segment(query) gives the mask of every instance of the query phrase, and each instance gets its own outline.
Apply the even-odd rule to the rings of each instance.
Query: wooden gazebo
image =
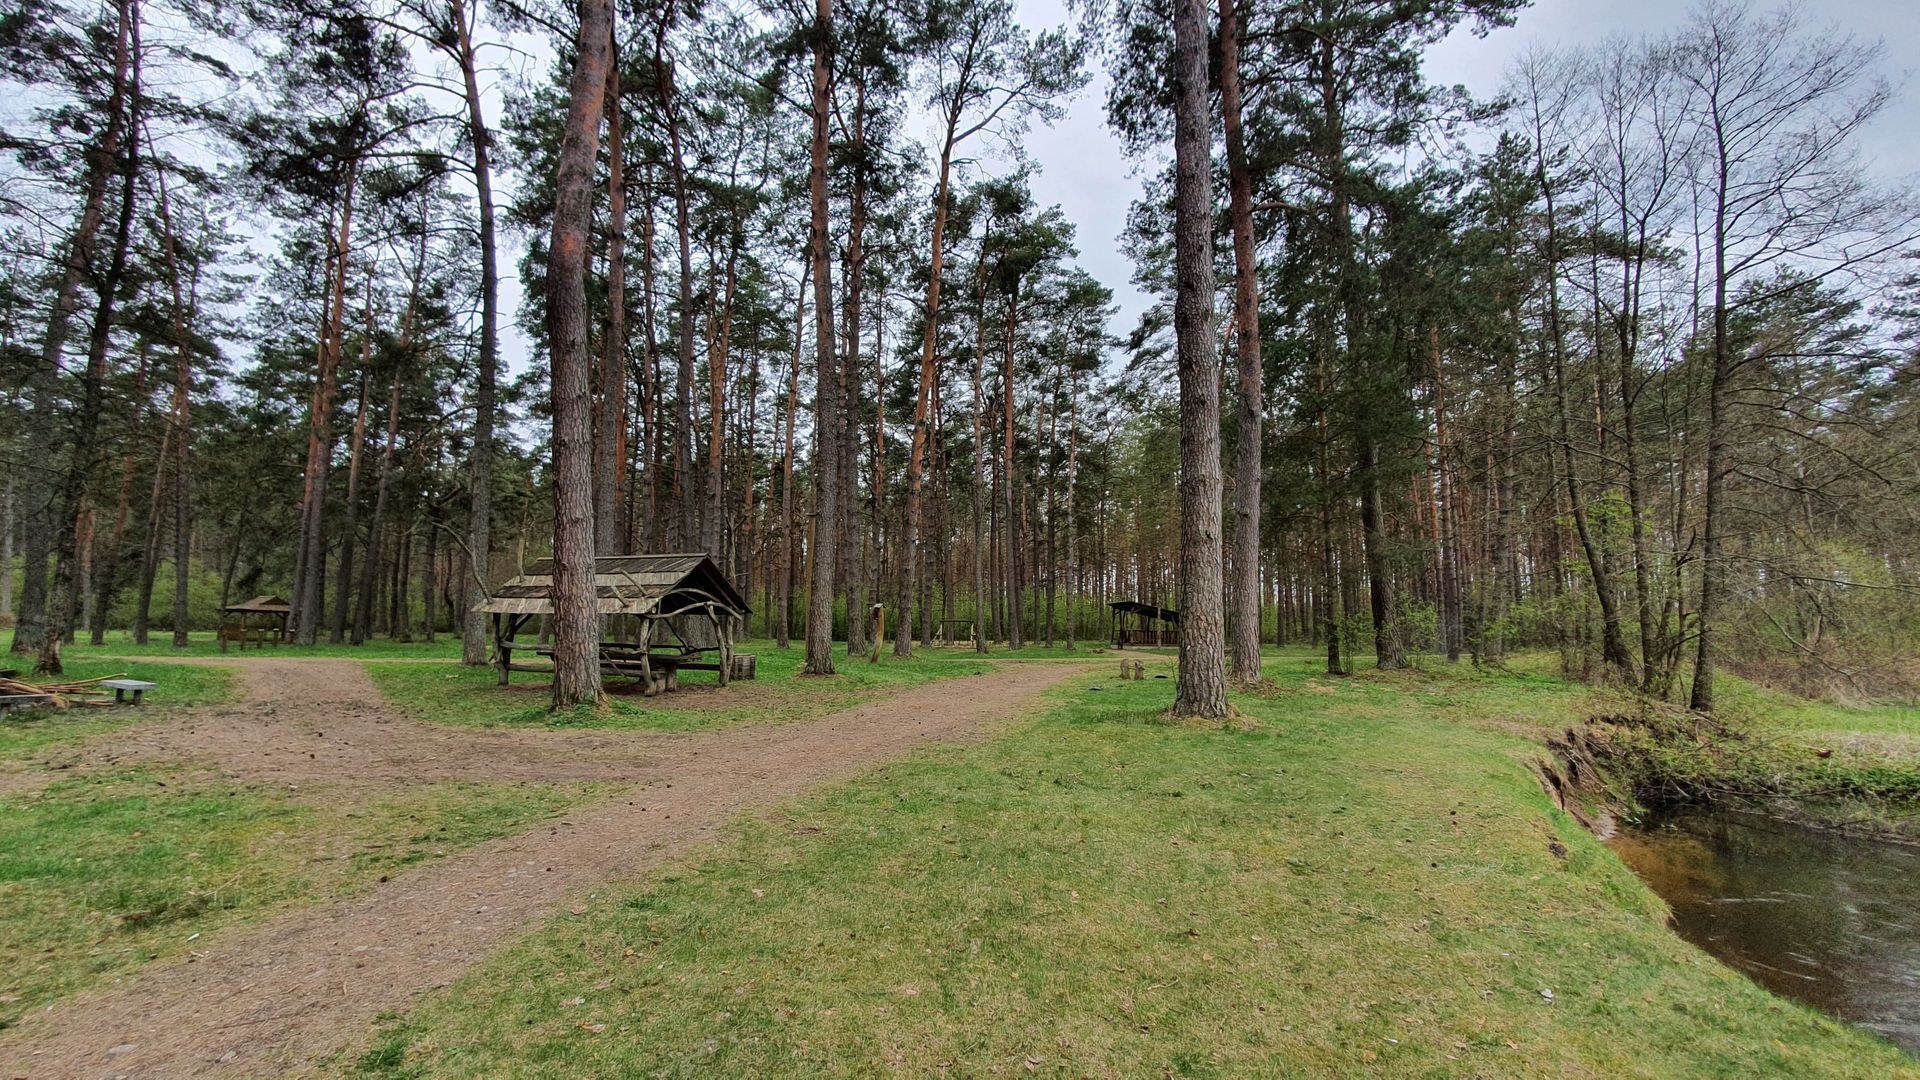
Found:
[[[750,609],[744,598],[707,555],[695,553],[609,556],[595,559],[597,603],[604,631],[598,654],[603,675],[638,679],[647,695],[675,688],[679,670],[717,671],[721,686],[733,678],[732,626],[744,624]],[[550,667],[514,663],[515,651],[551,657],[551,646],[543,642],[516,642],[515,638],[532,617],[553,615],[552,584],[553,560],[542,558],[496,589],[477,609],[492,616],[499,683],[506,685],[512,671],[550,673]]]
[[[242,602],[227,605],[222,608],[223,619],[217,635],[222,652],[226,651],[229,642],[234,642],[243,651],[251,641],[258,648],[267,644],[280,645],[291,641],[290,619],[291,607],[289,602],[275,595],[261,595]]]
[[[1111,602],[1112,640],[1116,648],[1123,648],[1129,645],[1144,646],[1178,646],[1180,641],[1180,617],[1179,612],[1132,600]]]

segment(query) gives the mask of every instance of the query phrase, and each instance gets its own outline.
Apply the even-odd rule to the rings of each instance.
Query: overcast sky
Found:
[[[1132,266],[1117,243],[1131,202],[1138,196],[1140,170],[1157,166],[1125,159],[1104,120],[1105,77],[1096,72],[1094,79],[1071,103],[1067,115],[1051,129],[1036,128],[1027,141],[1027,154],[1042,167],[1033,184],[1039,205],[1059,204],[1076,227],[1081,265],[1114,291],[1120,312],[1111,329],[1120,335],[1131,329],[1148,301],[1132,284]],[[1463,85],[1482,98],[1496,94],[1509,61],[1530,48],[1592,43],[1613,35],[1637,36],[1664,33],[1683,24],[1692,6],[1682,0],[1540,0],[1520,14],[1515,25],[1480,38],[1461,31],[1428,53],[1428,75],[1436,82]],[[1888,76],[1900,93],[1867,136],[1866,153],[1877,172],[1890,178],[1920,174],[1920,99],[1907,75],[1920,51],[1920,0],[1828,0],[1804,7],[1810,22],[1830,21],[1861,38],[1885,41]],[[1069,19],[1063,0],[1018,0],[1021,21],[1030,28],[1060,25]],[[515,370],[527,361],[527,344],[517,327],[508,327],[502,344]],[[504,298],[508,313],[518,304],[518,282],[508,273]],[[986,160],[981,169],[996,169],[999,164]]]
[[[1077,226],[1082,265],[1114,291],[1122,310],[1114,331],[1130,331],[1148,301],[1131,284],[1132,266],[1117,243],[1130,202],[1139,195],[1138,165],[1126,160],[1104,123],[1105,78],[1098,76],[1074,102],[1069,115],[1050,132],[1039,132],[1027,149],[1044,169],[1033,185],[1040,204],[1058,203]],[[1434,82],[1464,85],[1480,97],[1494,96],[1508,62],[1530,48],[1596,42],[1612,35],[1645,36],[1671,30],[1683,24],[1692,6],[1683,0],[1541,0],[1520,14],[1514,26],[1480,38],[1461,31],[1429,53],[1428,74]],[[1828,0],[1804,8],[1813,24],[1827,19],[1862,38],[1886,41],[1889,77],[1902,92],[1870,133],[1866,151],[1878,171],[1889,177],[1920,174],[1920,99],[1906,77],[1913,57],[1920,56],[1920,0]],[[1062,23],[1066,17],[1061,0],[1020,0],[1022,22],[1033,27]]]

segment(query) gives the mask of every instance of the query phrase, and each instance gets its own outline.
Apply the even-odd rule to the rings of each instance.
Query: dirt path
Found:
[[[0,794],[21,793],[52,782],[68,771],[154,761],[203,765],[235,778],[295,786],[314,783],[373,785],[464,780],[490,782],[623,780],[653,765],[662,736],[616,732],[449,728],[417,722],[384,701],[359,661],[332,659],[202,661],[240,668],[241,700],[231,704],[182,711],[157,722],[108,732],[76,743],[49,747],[36,769],[0,775]]]
[[[237,672],[239,700],[221,705],[187,709],[155,709],[163,715],[76,741],[50,744],[29,759],[0,763],[0,797],[30,794],[76,772],[149,762],[198,766],[240,779],[298,787],[319,783],[364,787],[453,780],[558,782],[619,780],[646,766],[654,758],[646,734],[532,729],[461,729],[418,723],[384,700],[360,661],[335,658],[252,659],[177,657],[167,663],[231,668]],[[708,683],[682,690],[675,705],[750,705],[773,688],[760,683],[740,683],[723,696]],[[542,704],[544,692],[522,684],[507,691],[524,697],[529,708]]]
[[[1009,665],[988,674],[940,681],[879,701],[807,722],[681,735],[655,735],[461,731],[430,728],[395,716],[343,670],[311,661],[261,661],[298,669],[250,681],[249,701],[140,732],[139,754],[200,750],[227,770],[290,780],[360,770],[497,779],[543,777],[586,778],[591,768],[639,787],[522,835],[497,840],[398,877],[363,896],[301,910],[216,936],[204,952],[152,965],[122,985],[88,993],[27,1016],[0,1039],[0,1064],[9,1076],[182,1076],[217,1072],[257,1074],[297,1071],[365,1037],[378,1013],[407,1008],[415,994],[447,984],[472,964],[594,884],[636,876],[703,839],[740,811],[852,776],[932,740],[965,739],[1031,708],[1041,693],[1079,670],[1059,665]],[[528,748],[548,733],[560,736],[566,748]],[[263,689],[271,684],[301,695],[296,706]],[[604,751],[613,763],[565,761]]]

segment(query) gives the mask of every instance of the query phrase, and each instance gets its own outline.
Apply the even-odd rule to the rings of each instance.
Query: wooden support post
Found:
[[[498,682],[502,687],[509,684],[510,649],[504,631],[504,615],[495,612],[492,616],[493,635],[495,640],[496,663],[498,667]]]
[[[652,632],[652,618],[647,616],[641,616],[639,641],[643,696],[651,697],[660,692],[655,684],[650,655]]]

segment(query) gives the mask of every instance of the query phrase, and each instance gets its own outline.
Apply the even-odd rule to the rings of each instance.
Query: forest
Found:
[[[1920,1077],[1920,175],[1906,62],[1920,31],[1899,0],[1688,0],[424,0],[12,0],[0,4],[0,1076],[713,1077]]]
[[[1861,135],[1899,101],[1883,47],[1796,12],[1709,1],[1672,32],[1527,51],[1489,99],[1429,79],[1424,54],[1450,35],[1501,33],[1522,2],[1082,3],[1062,25],[1027,26],[1010,0],[640,2],[28,0],[0,18],[0,75],[10,87],[0,149],[0,610],[24,663],[58,674],[63,644],[126,630],[137,644],[211,628],[224,604],[260,593],[287,597],[298,643],[460,638],[468,664],[488,661],[477,602],[536,557],[556,555],[555,704],[599,695],[584,582],[595,553],[706,552],[753,604],[745,634],[804,645],[807,671],[958,641],[1056,647],[1105,640],[1110,601],[1135,600],[1183,612],[1179,712],[1222,716],[1227,685],[1261,681],[1261,644],[1311,645],[1333,673],[1554,651],[1569,675],[1711,710],[1719,671],[1817,697],[1912,698],[1920,640],[1920,200],[1862,155]],[[1120,229],[1148,309],[1121,326],[1112,288],[1082,269],[1075,224],[1035,197],[1027,154],[1077,96],[1095,92],[1145,183]],[[891,641],[870,641],[876,604]]]

